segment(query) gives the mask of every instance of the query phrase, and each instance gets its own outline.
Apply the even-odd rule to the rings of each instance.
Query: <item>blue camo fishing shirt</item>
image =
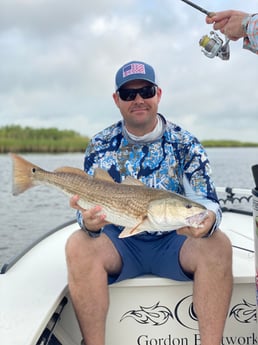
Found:
[[[147,144],[140,144],[132,141],[124,135],[122,120],[116,123],[97,134],[92,138],[85,152],[84,170],[92,176],[94,173],[94,169],[99,167],[107,171],[114,180],[119,183],[125,179],[128,175],[140,180],[145,184],[150,187],[169,190],[189,197],[194,200],[203,204],[209,209],[213,210],[216,214],[216,222],[211,232],[218,226],[221,220],[221,213],[215,189],[214,184],[211,178],[211,167],[205,150],[198,140],[190,133],[177,125],[168,121],[161,115],[164,127],[163,135],[159,139]],[[82,226],[82,220],[81,213],[77,212],[78,223]],[[187,181],[188,187],[184,182]]]

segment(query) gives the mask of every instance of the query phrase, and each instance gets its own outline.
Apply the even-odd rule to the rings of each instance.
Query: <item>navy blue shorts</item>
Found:
[[[193,279],[192,275],[185,272],[182,268],[179,261],[179,256],[180,250],[186,238],[185,236],[179,235],[174,231],[161,235],[154,235],[145,233],[135,236],[125,238],[121,238],[118,237],[121,231],[119,228],[113,225],[106,225],[103,231],[110,239],[116,248],[122,258],[123,264],[121,272],[117,275],[108,276],[108,283],[111,284],[123,280],[147,274],[152,274],[161,277],[182,281],[188,281]]]

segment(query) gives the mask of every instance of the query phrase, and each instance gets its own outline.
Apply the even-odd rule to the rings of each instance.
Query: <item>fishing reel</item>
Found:
[[[209,58],[213,58],[217,56],[219,57],[223,60],[229,60],[230,56],[230,52],[229,41],[230,41],[227,37],[225,43],[223,41],[218,35],[218,34],[212,31],[210,33],[210,38],[207,34],[200,39],[199,43],[202,48],[202,52]]]

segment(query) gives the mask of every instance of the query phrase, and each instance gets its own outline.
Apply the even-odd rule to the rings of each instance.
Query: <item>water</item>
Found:
[[[69,207],[69,198],[53,188],[49,188],[42,186],[30,190],[25,193],[15,197],[11,194],[12,186],[11,158],[7,155],[0,155],[0,219],[1,223],[0,234],[0,267],[23,250],[40,236],[59,225],[65,222],[75,218],[75,211]],[[217,186],[225,186],[249,189],[252,189],[254,185],[251,170],[251,166],[258,163],[258,148],[213,148],[207,150],[213,169],[213,177]],[[48,154],[28,154],[23,157],[48,170],[53,170],[58,167],[67,165],[82,168],[83,162],[83,154],[60,154],[56,155]]]
[[[241,188],[252,189],[254,185],[253,179],[251,171],[251,166],[258,164],[258,148],[213,148],[207,150],[212,167],[213,173],[213,178],[217,186],[228,186],[232,187]]]
[[[0,266],[18,253],[34,241],[40,236],[59,225],[70,220],[75,218],[75,211],[69,207],[69,198],[62,193],[52,188],[41,186],[31,189],[22,194],[14,197],[12,194],[12,171],[11,160],[8,155],[0,155],[0,217],[1,223],[0,233],[1,237],[0,246]],[[46,154],[28,154],[22,156],[26,159],[50,171],[58,167],[67,165],[82,168],[83,162],[83,154],[62,154],[58,155]]]

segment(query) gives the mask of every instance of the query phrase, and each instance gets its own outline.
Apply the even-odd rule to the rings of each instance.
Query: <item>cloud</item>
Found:
[[[0,76],[0,126],[8,124],[18,124],[36,127],[53,127],[73,129],[90,136],[121,117],[111,98],[114,88],[114,74],[121,64],[132,59],[143,59],[155,67],[164,94],[159,110],[169,119],[182,125],[202,139],[215,138],[224,138],[257,141],[257,134],[255,130],[257,126],[257,56],[243,49],[240,41],[231,43],[231,59],[227,62],[217,59],[209,59],[202,54],[198,43],[200,38],[212,29],[205,24],[205,16],[180,1],[157,1],[151,0],[140,3],[135,0],[126,0],[122,2],[117,0],[88,2],[81,0],[69,1],[53,0],[2,0],[0,4],[0,47],[1,53]],[[247,3],[229,0],[226,8],[234,8],[257,13],[257,1],[251,0]],[[202,6],[212,10],[225,9],[225,3],[221,0],[211,5],[207,0],[197,1]]]

